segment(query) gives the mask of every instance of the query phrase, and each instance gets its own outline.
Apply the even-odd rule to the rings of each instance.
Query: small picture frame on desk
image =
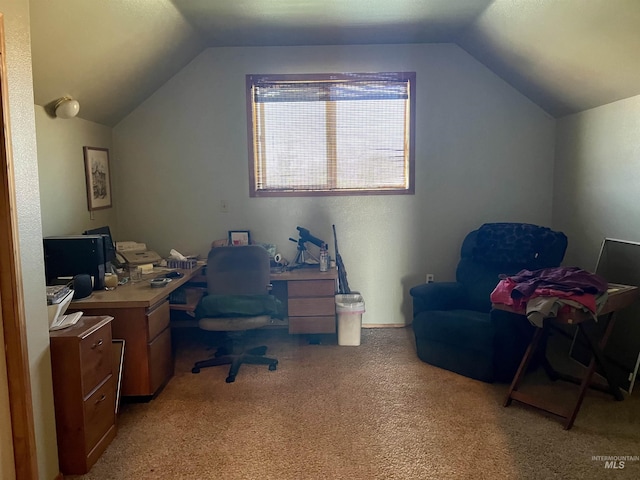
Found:
[[[250,231],[246,230],[235,230],[228,232],[228,244],[231,246],[241,246],[250,244]]]

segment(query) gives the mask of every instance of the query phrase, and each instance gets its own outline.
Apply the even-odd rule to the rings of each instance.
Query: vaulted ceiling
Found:
[[[246,46],[435,43],[449,42],[457,44],[553,116],[559,117],[640,94],[640,0],[194,0],[30,0],[31,36],[35,103],[48,109],[60,97],[70,95],[81,102],[80,118],[111,126],[116,124],[208,46]]]

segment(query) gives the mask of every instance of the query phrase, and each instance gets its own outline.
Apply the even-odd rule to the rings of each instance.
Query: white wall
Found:
[[[229,229],[250,229],[254,240],[275,243],[286,258],[294,259],[296,245],[288,240],[299,224],[333,246],[331,225],[336,224],[340,251],[346,266],[350,287],[363,293],[367,308],[363,321],[370,324],[403,324],[410,316],[409,287],[423,281],[425,272],[433,272],[438,280],[452,279],[462,237],[486,221],[523,221],[549,225],[551,218],[555,121],[454,44],[423,45],[213,48],[205,51],[114,128],[115,173],[120,231],[132,240],[143,241],[165,256],[172,247],[184,253],[206,255],[212,240],[225,237]],[[249,198],[245,94],[246,73],[342,72],[417,71],[416,156],[416,194],[411,196],[374,196],[291,198]],[[220,200],[228,202],[229,213],[221,213]]]
[[[38,467],[40,479],[54,479],[58,473],[58,467],[49,346],[48,320],[46,311],[45,288],[43,261],[38,169],[37,161],[29,27],[29,0],[0,0],[0,10],[4,15],[7,74],[7,83],[9,92],[10,140],[12,144],[15,172],[16,198],[22,279],[26,318],[27,336],[33,405]]]
[[[566,117],[558,121],[557,130],[556,166],[554,185],[553,222],[568,235],[569,243],[565,263],[577,265],[589,269],[594,268],[601,241],[606,237],[640,241],[640,224],[638,220],[638,205],[640,201],[640,102],[640,95]]]
[[[565,264],[578,266],[590,270],[594,269],[602,239],[607,237],[640,242],[640,224],[638,220],[638,207],[640,200],[640,95],[566,117],[558,121],[553,215],[554,223],[568,235],[569,243]],[[640,351],[640,325],[634,315],[638,311],[637,306],[619,314],[605,353],[632,370]]]
[[[116,203],[112,208],[88,212],[87,202],[83,147],[88,146],[111,149],[112,128],[78,118],[66,119],[53,118],[48,115],[43,107],[35,106],[40,189],[42,225],[43,236],[80,234],[85,230],[106,225],[111,226],[114,237],[117,231]]]

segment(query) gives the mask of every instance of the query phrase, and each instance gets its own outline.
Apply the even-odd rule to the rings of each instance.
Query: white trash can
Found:
[[[362,315],[365,311],[365,304],[363,298],[360,294],[337,294],[335,298],[337,317],[338,345],[343,346],[359,346],[361,342],[361,337]]]

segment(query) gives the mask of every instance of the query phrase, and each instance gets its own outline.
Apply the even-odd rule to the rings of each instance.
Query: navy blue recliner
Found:
[[[525,316],[491,309],[490,295],[500,279],[500,274],[512,275],[523,269],[533,270],[559,266],[563,259],[567,246],[567,238],[564,234],[545,227],[523,223],[488,223],[469,233],[463,241],[460,260],[456,270],[456,282],[445,282],[424,284],[413,287],[410,291],[413,301],[413,326],[418,357],[425,362],[484,382],[510,382],[514,375],[535,330]]]

